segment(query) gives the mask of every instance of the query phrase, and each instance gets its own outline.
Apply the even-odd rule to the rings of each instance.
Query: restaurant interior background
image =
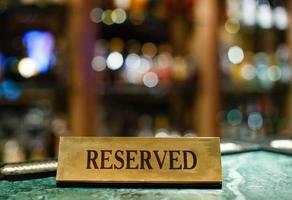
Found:
[[[290,51],[292,43],[291,24],[292,2],[287,0],[162,0],[38,0],[0,0],[0,162],[14,162],[31,159],[43,159],[56,156],[58,138],[63,135],[168,137],[217,136],[224,138],[246,140],[256,140],[271,137],[289,136],[292,131],[292,82]]]

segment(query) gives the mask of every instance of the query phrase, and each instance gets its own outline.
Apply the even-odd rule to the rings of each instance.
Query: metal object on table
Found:
[[[221,154],[223,155],[241,153],[255,151],[266,151],[284,154],[288,155],[292,155],[292,139],[290,138],[267,138],[263,140],[246,141],[230,140],[223,139],[220,144],[221,150]]]
[[[288,155],[292,155],[292,139],[290,138],[275,138],[267,140],[261,144],[263,150],[272,152],[285,154]]]
[[[249,152],[254,151],[261,150],[261,146],[258,144],[247,142],[243,142],[231,140],[222,140],[220,146],[221,154],[224,155],[240,153]]]
[[[49,160],[45,161],[35,161],[19,163],[13,163],[3,164],[0,168],[0,179],[11,180],[34,178],[50,176],[54,176],[56,174],[57,164],[57,160]]]

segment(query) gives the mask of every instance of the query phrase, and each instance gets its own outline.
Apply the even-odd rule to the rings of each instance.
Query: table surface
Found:
[[[0,199],[36,199],[40,200],[53,199],[84,199],[88,200],[95,199],[103,200],[118,199],[124,199],[128,200],[135,199],[147,199],[151,200],[158,199],[173,199],[177,200],[200,199],[236,199],[240,200],[247,199],[292,199],[292,156],[262,151],[256,151],[254,152],[242,153],[222,156],[223,178],[223,185],[222,189],[143,189],[94,188],[57,188],[56,185],[55,177],[18,181],[0,181]]]

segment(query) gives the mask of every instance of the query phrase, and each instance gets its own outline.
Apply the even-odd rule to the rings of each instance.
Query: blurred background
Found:
[[[56,156],[58,141],[60,135],[105,136],[180,137],[199,136],[219,136],[223,138],[242,140],[255,140],[273,137],[288,137],[292,132],[292,76],[291,72],[292,22],[292,2],[287,0],[158,0],[0,0],[0,162],[16,162],[31,159],[43,159]]]

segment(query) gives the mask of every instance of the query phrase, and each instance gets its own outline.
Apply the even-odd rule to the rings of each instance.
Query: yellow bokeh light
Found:
[[[238,20],[234,18],[230,18],[226,21],[225,25],[225,29],[228,33],[233,34],[235,34],[239,32],[240,28],[240,24]]]

